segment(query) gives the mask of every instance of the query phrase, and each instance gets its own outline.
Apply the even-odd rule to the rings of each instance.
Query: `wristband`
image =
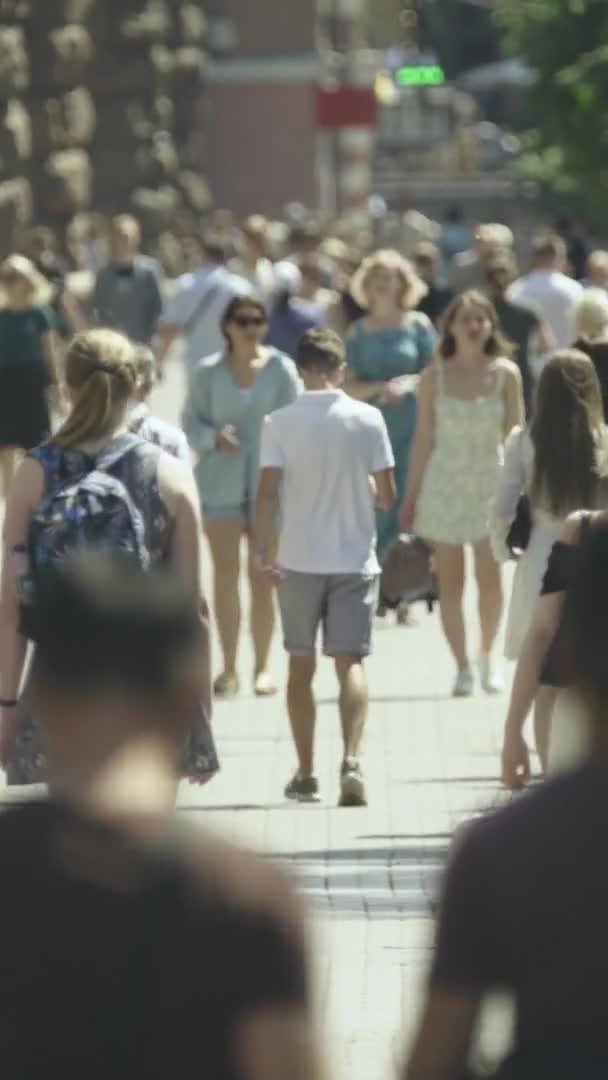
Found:
[[[0,707],[5,708],[11,708],[16,707],[18,703],[18,699],[10,699],[0,698]]]

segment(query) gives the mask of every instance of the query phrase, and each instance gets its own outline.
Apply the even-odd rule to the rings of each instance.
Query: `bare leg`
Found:
[[[335,667],[340,686],[339,705],[344,747],[344,759],[356,757],[359,752],[368,712],[368,692],[367,679],[362,657],[339,655],[335,657]]]
[[[251,630],[255,660],[255,690],[258,695],[265,696],[276,693],[276,686],[268,675],[268,658],[274,630],[275,622],[274,590],[266,576],[261,573],[254,563],[251,545],[249,541],[249,557],[248,566],[251,600]],[[271,555],[274,559],[276,551],[276,542]]]
[[[302,776],[307,777],[313,775],[314,743],[316,716],[316,709],[312,687],[316,666],[316,658],[312,656],[292,656],[289,660],[289,674],[287,696],[288,713],[299,765]]]
[[[553,687],[542,686],[536,694],[534,709],[534,727],[536,748],[541,764],[543,772],[547,772],[549,757],[552,712],[556,700],[557,692]]]
[[[438,544],[435,549],[435,561],[439,583],[439,597],[442,626],[449,646],[460,671],[468,667],[468,660],[463,609],[464,575],[464,548],[458,545]]]
[[[502,576],[500,567],[493,557],[488,539],[474,546],[475,570],[479,593],[479,612],[481,631],[481,650],[483,654],[491,654],[501,621],[503,606]]]
[[[236,659],[241,617],[239,590],[240,556],[240,549],[243,532],[243,521],[237,518],[206,521],[206,532],[211,552],[214,570],[214,606],[224,663],[223,674],[220,679],[236,677]]]

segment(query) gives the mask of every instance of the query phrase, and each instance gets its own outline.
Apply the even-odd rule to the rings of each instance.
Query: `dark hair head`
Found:
[[[231,322],[239,315],[242,310],[254,310],[266,321],[268,317],[266,309],[262,301],[257,296],[251,295],[247,296],[239,295],[232,298],[225,309],[220,322],[220,329],[229,348],[233,345],[228,329]]]
[[[531,499],[559,518],[579,508],[593,508],[597,497],[598,475],[597,457],[598,451],[597,436],[603,426],[603,408],[600,384],[592,361],[583,352],[573,349],[559,350],[543,369],[537,390],[530,433],[534,448],[534,469],[531,490]]]
[[[440,322],[441,334],[439,344],[440,353],[445,360],[455,355],[457,345],[453,330],[454,323],[462,310],[468,307],[477,307],[481,309],[491,322],[492,330],[485,347],[486,355],[508,357],[512,356],[514,349],[501,332],[496,310],[490,299],[482,293],[476,290],[469,290],[454,298],[446,310]]]
[[[171,690],[189,658],[200,651],[202,626],[192,599],[172,576],[140,572],[116,557],[97,555],[87,552],[46,571],[43,579],[36,583],[35,603],[26,610],[27,632],[36,643],[35,673],[38,684],[51,685],[61,691],[97,695],[100,689],[117,690],[127,695],[154,698]]]
[[[317,371],[321,373],[327,373],[334,372],[341,368],[345,362],[346,356],[345,348],[342,339],[334,331],[326,329],[314,329],[305,333],[298,346],[297,359],[297,365],[299,369],[309,371]]]
[[[560,636],[560,666],[568,685],[587,696],[598,721],[605,719],[606,700],[608,695],[608,666],[606,659],[608,648],[608,621],[606,617],[608,601],[608,512],[593,516],[587,528],[582,524],[583,531],[578,547],[575,571],[565,595]]]

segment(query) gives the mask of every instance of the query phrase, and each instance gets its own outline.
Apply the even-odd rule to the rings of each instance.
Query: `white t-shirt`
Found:
[[[555,339],[557,349],[571,346],[576,337],[575,313],[574,309],[584,290],[581,284],[559,271],[545,270],[536,270],[514,282],[507,293],[509,299],[529,308],[547,324]]]
[[[290,405],[267,416],[262,435],[260,467],[282,468],[283,472],[282,525],[278,562],[286,569],[300,572],[330,574],[379,572],[376,550],[375,501],[369,476],[394,466],[394,458],[384,420],[379,410],[370,405],[358,402],[337,390],[306,392]]]

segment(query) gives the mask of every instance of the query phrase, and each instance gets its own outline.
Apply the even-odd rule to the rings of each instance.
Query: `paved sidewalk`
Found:
[[[330,1060],[336,1080],[362,1080],[391,1075],[391,1066],[410,1034],[415,1018],[422,977],[428,961],[439,873],[452,835],[463,821],[497,804],[502,797],[497,781],[500,725],[506,703],[479,694],[471,701],[454,701],[448,695],[453,674],[436,617],[419,610],[419,627],[405,629],[381,624],[376,636],[376,653],[369,663],[371,710],[365,749],[365,770],[371,804],[365,809],[340,809],[336,807],[341,744],[331,662],[323,660],[316,680],[319,703],[317,767],[324,797],[320,805],[296,805],[285,802],[281,791],[295,764],[282,697],[265,702],[254,699],[245,685],[242,697],[216,705],[215,722],[223,766],[222,774],[200,794],[185,788],[179,805],[230,837],[245,841],[281,861],[310,905],[317,937],[316,963],[320,1013],[327,1039]],[[247,640],[243,641],[241,670],[244,677],[252,667]],[[277,642],[273,670],[282,677],[286,664]]]

